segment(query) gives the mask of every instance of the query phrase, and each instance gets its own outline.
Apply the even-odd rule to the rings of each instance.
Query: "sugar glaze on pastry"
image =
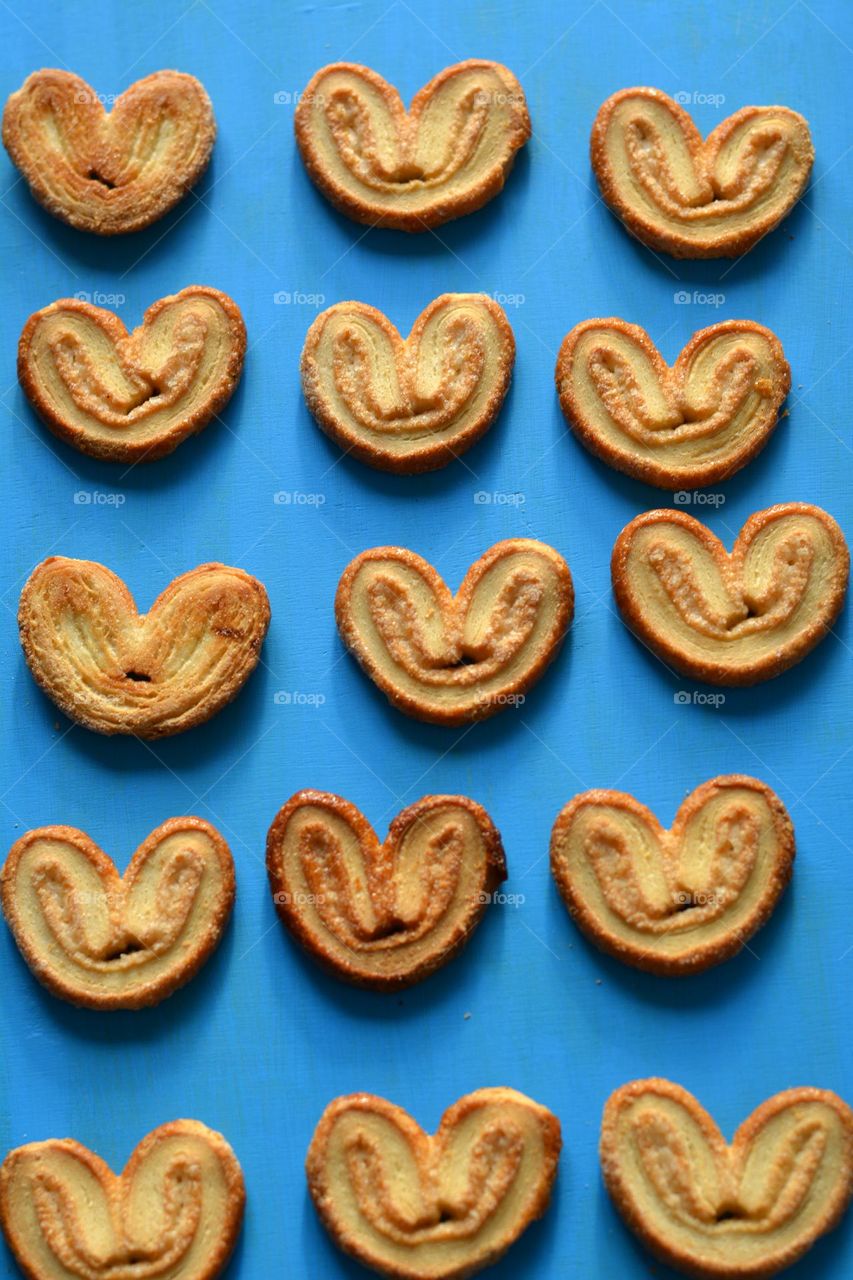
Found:
[[[459,1099],[444,1115],[435,1134],[426,1134],[407,1112],[384,1099],[364,1093],[336,1098],[324,1111],[308,1150],[306,1169],[309,1190],[321,1220],[338,1247],[384,1275],[404,1280],[462,1280],[500,1259],[522,1232],[547,1210],[561,1148],[560,1122],[549,1110],[512,1088],[481,1088]]]
[[[309,176],[332,204],[347,216],[367,225],[421,232],[478,209],[501,191],[516,154],[530,137],[530,120],[522,87],[509,69],[490,60],[470,59],[444,69],[415,95],[408,112],[395,88],[367,66],[343,62],[329,64],[314,75],[301,96],[295,115],[296,140]]]

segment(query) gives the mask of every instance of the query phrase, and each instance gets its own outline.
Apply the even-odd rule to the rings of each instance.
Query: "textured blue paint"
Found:
[[[212,96],[220,129],[213,165],[197,194],[148,231],[110,243],[68,229],[39,210],[4,157],[0,237],[5,283],[0,314],[5,463],[0,627],[6,755],[0,788],[5,846],[27,827],[59,821],[84,827],[122,866],[151,827],[186,810],[218,822],[232,843],[240,884],[234,923],[219,953],[189,987],[155,1011],[105,1017],[76,1011],[40,991],[0,927],[0,1147],[70,1133],[119,1166],[145,1131],[174,1116],[194,1115],[226,1133],[246,1170],[250,1208],[231,1276],[360,1276],[326,1241],[305,1195],[302,1158],[321,1107],[339,1092],[370,1089],[405,1105],[428,1127],[461,1092],[501,1082],[529,1092],[561,1115],[567,1144],[553,1209],[492,1273],[496,1277],[662,1276],[618,1222],[600,1185],[595,1146],[602,1104],[612,1088],[635,1076],[664,1073],[697,1092],[728,1133],[767,1094],[812,1082],[853,1094],[849,987],[853,962],[849,763],[849,621],[794,673],[751,691],[727,693],[723,708],[674,704],[680,686],[628,634],[611,607],[608,554],[620,527],[662,496],[597,464],[566,434],[552,391],[554,356],[564,332],[586,316],[617,314],[646,326],[670,360],[695,329],[724,317],[750,317],[778,331],[794,370],[790,415],[760,458],[728,484],[709,525],[730,540],[751,511],[790,498],[819,502],[852,533],[850,493],[850,98],[853,16],[842,0],[798,0],[783,13],[771,0],[723,0],[707,6],[672,0],[555,5],[545,3],[284,5],[248,0],[126,5],[36,3],[0,6],[5,95],[39,65],[69,65],[106,95],[163,66],[199,75]],[[546,843],[556,811],[589,785],[630,789],[668,823],[682,797],[704,778],[734,769],[753,772],[776,787],[792,811],[800,846],[794,885],[769,926],[740,958],[691,982],[656,981],[602,958],[576,934],[548,878]],[[463,956],[431,981],[397,998],[356,993],[323,976],[284,938],[268,901],[262,859],[266,827],[285,798],[304,785],[347,795],[383,830],[397,809],[427,791],[463,791],[486,805],[503,833],[519,908],[494,908]],[[14,612],[21,581],[49,551],[100,559],[120,573],[145,606],[174,574],[211,558],[244,566],[267,583],[274,611],[265,664],[236,703],[207,727],[157,746],[103,739],[70,726],[35,689],[18,652]],[[454,585],[484,548],[512,533],[542,537],[566,555],[576,579],[578,611],[567,649],[524,707],[461,734],[417,724],[393,712],[340,648],[332,618],[333,589],[350,556],[375,543],[402,543],[429,557]],[[342,57],[364,61],[395,81],[406,98],[447,63],[473,55],[499,58],[518,72],[529,98],[536,133],[502,196],[480,213],[421,238],[363,230],[333,212],[307,181],[292,143],[291,98],[321,64]],[[341,457],[311,423],[298,390],[297,358],[314,306],[274,304],[276,291],[368,300],[405,330],[435,294],[472,288],[524,297],[508,309],[518,340],[517,378],[499,423],[464,462],[420,480],[383,476]],[[242,305],[252,344],[243,382],[224,418],[167,460],[131,472],[86,460],[44,433],[15,384],[15,341],[28,313],[76,290],[126,294],[118,312],[133,326],[149,302],[194,281],[222,287]],[[604,96],[631,83],[726,98],[694,107],[704,131],[743,103],[789,103],[811,120],[817,152],[814,181],[802,207],[739,264],[657,261],[626,235],[598,201],[586,154],[589,124]],[[853,1272],[853,1231],[848,1224],[795,1273],[824,1280]],[[75,492],[121,493],[124,506],[75,505]],[[276,704],[279,690],[324,695],[321,707]],[[726,294],[722,305],[674,303],[676,291]],[[323,495],[323,506],[273,503],[278,491]],[[476,504],[476,492],[523,494],[523,505]]]

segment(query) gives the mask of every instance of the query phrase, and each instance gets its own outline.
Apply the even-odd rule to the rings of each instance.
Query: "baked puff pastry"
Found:
[[[193,286],[157,301],[146,312],[141,325],[130,334],[118,315],[79,299],[60,299],[30,316],[23,329],[18,348],[18,377],[24,393],[54,435],[90,456],[121,462],[152,461],[171,452],[190,435],[201,431],[227,404],[240,378],[246,347],[246,329],[238,306],[225,294],[213,288]]]
[[[117,1175],[92,1151],[71,1138],[32,1142],[9,1152],[0,1168],[0,1224],[12,1252],[28,1280],[206,1280],[212,1280],[223,1273],[241,1230],[245,1199],[243,1176],[236,1156],[222,1135],[195,1120],[176,1120],[154,1129],[139,1143],[121,1174]]]
[[[411,551],[395,547],[378,547],[363,552],[348,565],[339,582],[335,603],[337,624],[343,642],[396,708],[418,719],[451,726],[489,717],[507,706],[518,705],[556,655],[572,619],[574,598],[569,566],[554,549],[538,541],[520,538],[496,543],[470,567],[455,597],[432,565]]]
[[[231,912],[235,894],[234,866],[229,848],[217,830],[202,819],[190,816],[170,819],[155,829],[135,852],[123,877],[109,857],[83,832],[68,826],[49,826],[29,831],[13,845],[0,876],[0,903],[18,947],[35,977],[52,993],[80,1007],[99,1009],[133,1009],[157,1004],[196,975],[219,942]]]
[[[802,1087],[775,1094],[755,1110],[727,1145],[713,1119],[687,1090],[664,1079],[636,1080],[616,1090],[605,1105],[599,1152],[605,1185],[627,1225],[660,1260],[697,1280],[764,1280],[793,1264],[824,1234],[837,1225],[849,1203],[853,1186],[853,1111],[829,1090]]]
[[[371,825],[354,805],[334,794],[303,789],[283,806],[270,828],[267,843],[267,866],[274,902],[280,918],[297,941],[327,969],[347,982],[387,992],[411,986],[451,960],[469,939],[485,911],[493,891],[506,879],[506,864],[500,836],[484,809],[467,797],[432,795],[409,806],[395,817],[384,843],[380,843]]]
[[[696,332],[672,366],[668,366],[644,329],[616,318],[586,320],[570,331],[561,345],[556,368],[556,385],[563,414],[583,445],[607,464],[646,483],[670,490],[699,487],[726,479],[750,461],[763,448],[777,423],[779,410],[791,387],[790,369],[779,340],[769,329],[750,321],[727,321]]]
[[[849,576],[849,551],[839,526],[825,511],[809,503],[778,504],[752,515],[743,527],[730,554],[707,527],[681,510],[663,509],[642,513],[624,528],[614,545],[611,566],[614,595],[626,623],[651,650],[680,672],[718,685],[750,685],[779,675],[798,662],[826,636],[841,610]]]
[[[417,93],[408,112],[395,88],[368,67],[342,62],[328,65],[315,74],[302,95],[295,114],[296,141],[310,178],[338,210],[360,223],[418,233],[477,210],[501,191],[517,152],[530,137],[530,120],[522,87],[508,68],[490,60],[470,59],[446,68]]]
[[[97,93],[79,76],[56,68],[35,71],[7,101],[3,117],[2,138],[10,157],[28,183],[32,194],[49,213],[76,228],[101,235],[116,235],[144,229],[172,209],[205,172],[215,139],[216,127],[211,103],[201,83],[192,76],[171,70],[160,71],[134,83],[118,97],[107,113]]]
[[[64,713],[88,729],[108,735],[127,734],[150,739],[176,734],[206,721],[235,697],[257,665],[271,615],[266,591],[260,582],[240,569],[216,563],[201,565],[173,580],[145,615],[140,615],[124,582],[98,562],[51,556],[36,567],[22,591],[18,616],[20,637],[25,659],[36,682]]]
[[[670,831],[663,828],[653,813],[632,796],[618,791],[594,790],[577,795],[560,813],[553,827],[550,850],[552,873],[573,920],[603,951],[628,964],[659,975],[681,976],[700,972],[733,957],[768,919],[791,877],[795,852],[794,830],[782,801],[767,785],[746,775],[720,776],[700,785],[682,804]]]
[[[301,360],[302,387],[308,408],[322,429],[348,453],[379,470],[403,473],[425,472],[444,466],[479,440],[497,417],[510,383],[515,355],[514,334],[502,308],[485,294],[444,294],[428,305],[405,340],[382,312],[360,302],[341,302],[320,314],[308,330]]]
[[[748,251],[790,212],[807,186],[815,156],[807,120],[786,106],[745,107],[724,119],[704,141],[687,112],[661,90],[641,87],[621,90],[606,100],[598,111],[591,134],[591,163],[605,201],[634,235],[646,245],[679,258],[736,257]]]
[[[459,1099],[444,1115],[435,1135],[426,1134],[404,1109],[371,1094],[337,1097],[325,1110],[310,1145],[306,1165],[309,1190],[321,1220],[338,1247],[381,1274],[404,1280],[463,1280],[498,1260],[530,1224],[546,1212],[562,1146],[559,1121],[549,1110],[510,1088],[482,1088]]]

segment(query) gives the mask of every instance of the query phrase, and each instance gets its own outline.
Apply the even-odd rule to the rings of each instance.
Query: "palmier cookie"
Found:
[[[336,621],[343,642],[396,708],[418,719],[444,725],[458,725],[491,716],[507,706],[518,705],[555,656],[572,619],[574,598],[569,566],[554,549],[538,541],[520,538],[498,542],[472,565],[454,597],[432,565],[411,551],[395,547],[378,547],[363,552],[348,565],[341,578],[335,600]]]
[[[144,615],[140,615],[124,582],[98,562],[51,556],[36,567],[22,591],[18,616],[21,644],[32,675],[42,690],[73,720],[100,734],[127,734],[150,739],[172,735],[206,721],[236,696],[257,664],[271,614],[263,585],[243,570],[216,563],[202,565],[174,579]]]
[[[83,832],[68,826],[48,826],[27,832],[12,847],[0,877],[0,902],[20,951],[36,978],[54,994],[78,1006],[97,1009],[133,1009],[157,1004],[195,976],[219,942],[231,912],[235,894],[234,866],[228,845],[214,827],[198,817],[171,818],[155,829],[135,852],[123,877],[109,857]]]
[[[241,376],[246,345],[246,329],[238,306],[225,294],[213,288],[193,286],[157,301],[146,312],[141,325],[130,333],[116,314],[75,298],[61,299],[30,316],[22,332],[18,349],[18,377],[24,392],[50,431],[89,456],[123,462],[151,461],[169,453],[191,434],[198,433],[226,406]]]
[[[343,62],[328,65],[315,74],[301,96],[295,115],[296,141],[310,178],[338,210],[360,223],[418,233],[479,209],[501,191],[517,152],[530,137],[530,120],[522,87],[508,68],[490,60],[470,59],[445,69],[417,93],[407,112],[397,90],[369,67]]]
[[[627,964],[663,976],[695,974],[734,956],[768,919],[791,877],[795,852],[793,825],[780,799],[766,784],[745,775],[717,776],[697,788],[682,804],[670,831],[663,828],[653,813],[628,793],[596,789],[578,795],[561,811],[554,825],[550,848],[551,870],[573,921],[604,951]]]
[[[78,229],[106,236],[141,230],[162,217],[179,202],[206,170],[217,131],[213,111],[205,88],[193,76],[170,70],[159,71],[131,85],[106,112],[98,94],[80,77],[64,70],[44,69],[31,74],[20,89],[8,98],[3,116],[2,139],[11,159],[28,183],[33,196],[49,213]]]
[[[707,527],[681,510],[665,509],[642,513],[624,528],[614,546],[611,565],[614,595],[626,623],[652,651],[680,672],[713,684],[739,686],[774,678],[798,662],[826,636],[841,611],[849,574],[849,552],[841,529],[827,512],[808,503],[778,504],[752,515],[743,527],[730,554]]]
[[[360,986],[389,991],[411,986],[451,960],[470,938],[494,892],[507,876],[501,837],[483,808],[465,796],[427,796],[397,814],[382,845],[369,822],[354,805],[334,794],[303,789],[283,806],[270,828],[267,841],[267,866],[274,903],[282,922],[305,949],[337,977]]]
[[[301,370],[303,391],[309,410],[325,433],[356,459],[382,470],[403,473],[425,472],[444,466],[479,440],[497,417],[510,383],[515,355],[514,334],[502,308],[485,294],[443,294],[428,305],[405,340],[382,312],[359,302],[341,302],[323,312],[310,327],[302,353]]]
[[[463,1280],[498,1260],[531,1223],[546,1213],[562,1147],[559,1121],[549,1110],[513,1089],[499,1087],[479,1089],[459,1099],[444,1115],[435,1135],[426,1134],[405,1110],[375,1095],[357,1094],[335,1098],[324,1111],[309,1148],[306,1164],[309,1191],[322,1222],[339,1248],[380,1273],[403,1280]]]
[[[853,1112],[834,1092],[815,1088],[794,1088],[770,1097],[741,1125],[729,1146],[712,1118],[689,1092],[665,1079],[636,1080],[614,1091],[604,1109],[599,1156],[606,1188],[627,1225],[658,1258],[696,1280],[764,1280],[793,1264],[824,1234],[837,1225],[849,1203],[853,1186]]]
[[[807,187],[815,155],[806,119],[786,106],[744,107],[722,121],[704,141],[687,112],[663,92],[649,87],[622,89],[606,100],[598,111],[591,134],[591,162],[604,199],[634,236],[649,246],[678,258],[736,257],[749,250],[790,212]]]
[[[236,1243],[242,1223],[245,1200],[243,1176],[235,1154],[222,1135],[195,1120],[180,1119],[158,1126],[139,1143],[121,1174],[116,1175],[98,1155],[71,1138],[32,1142],[9,1152],[0,1168],[0,1225],[23,1274],[33,1280],[171,1280],[212,1280],[223,1273]]]
[[[790,389],[790,369],[779,340],[770,330],[750,321],[727,321],[696,332],[672,366],[668,366],[644,329],[615,318],[586,320],[570,331],[561,345],[556,368],[556,385],[563,414],[583,445],[610,466],[649,484],[674,491],[723,481],[748,463],[765,445],[777,423],[780,407]]]

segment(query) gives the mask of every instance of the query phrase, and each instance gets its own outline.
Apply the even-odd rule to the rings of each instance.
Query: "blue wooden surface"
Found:
[[[615,535],[636,513],[670,499],[595,463],[567,434],[553,394],[553,363],[562,335],[581,318],[615,314],[645,326],[671,360],[695,329],[729,316],[755,319],[779,333],[794,371],[790,413],[760,458],[724,487],[725,505],[693,510],[729,541],[752,511],[786,499],[817,501],[851,533],[851,159],[849,134],[853,15],[843,0],[721,0],[708,6],[669,0],[414,5],[400,0],[322,6],[241,0],[131,5],[0,4],[4,97],[38,66],[68,66],[106,95],[163,66],[197,74],[212,96],[220,130],[212,166],[195,194],[147,232],[108,242],[71,230],[38,209],[5,156],[0,163],[0,240],[5,282],[0,313],[5,471],[0,582],[4,736],[0,819],[6,848],[25,828],[58,821],[83,827],[122,865],[151,828],[171,815],[192,811],[220,824],[239,868],[236,918],[219,952],[190,986],[154,1011],[103,1016],[74,1010],[41,991],[0,927],[0,1149],[48,1136],[75,1135],[119,1168],[139,1138],[159,1122],[189,1114],[225,1132],[248,1178],[248,1214],[231,1277],[361,1275],[325,1239],[307,1199],[301,1161],[322,1106],[339,1092],[372,1090],[406,1106],[427,1127],[464,1091],[498,1082],[525,1090],[560,1114],[567,1142],[552,1210],[491,1274],[497,1277],[662,1276],[619,1223],[601,1187],[595,1151],[601,1108],[611,1089],[633,1077],[663,1073],[696,1092],[727,1133],[768,1094],[799,1083],[832,1087],[851,1097],[851,896],[849,620],[793,673],[750,691],[728,691],[721,707],[674,701],[693,681],[676,681],[631,638],[613,610],[607,565]],[[714,773],[744,770],[771,783],[790,807],[800,845],[794,884],[771,923],[738,959],[693,981],[657,981],[601,957],[575,932],[548,877],[547,842],[554,815],[575,792],[594,785],[631,790],[669,823],[683,795]],[[355,992],[320,974],[281,933],[268,898],[262,861],[265,832],[278,807],[300,786],[343,793],[383,831],[396,810],[427,792],[465,792],[486,805],[504,836],[516,905],[493,908],[466,952],[434,979],[396,998]],[[172,576],[211,558],[243,566],[266,582],[274,614],[263,666],[237,702],[208,726],[153,747],[73,729],[35,689],[18,650],[14,611],[24,577],[49,552],[99,559],[123,576],[144,608]],[[523,708],[461,733],[417,724],[391,710],[338,644],[331,607],[338,576],[354,553],[382,542],[405,544],[432,560],[454,586],[485,547],[513,533],[545,539],[569,559],[579,601],[569,644]],[[307,181],[292,142],[293,99],[319,65],[342,57],[371,64],[409,96],[445,65],[471,55],[504,60],[523,81],[535,131],[503,194],[480,213],[420,237],[366,231],[334,213]],[[251,342],[243,382],[220,423],[164,461],[125,473],[67,450],[40,428],[15,382],[15,344],[26,316],[58,297],[79,292],[123,295],[115,309],[131,327],[151,301],[193,282],[222,287],[243,307]],[[515,382],[498,425],[462,462],[423,479],[387,477],[341,457],[312,424],[298,392],[298,351],[318,303],[354,298],[379,306],[405,331],[428,300],[448,289],[504,294],[519,346]],[[627,236],[598,200],[586,153],[591,119],[608,93],[638,83],[687,94],[703,131],[743,104],[783,102],[805,113],[818,152],[811,189],[791,217],[742,262],[680,263],[656,258]],[[853,1272],[851,1224],[817,1248],[795,1274],[826,1280]],[[75,501],[78,494],[119,495],[123,502]]]

